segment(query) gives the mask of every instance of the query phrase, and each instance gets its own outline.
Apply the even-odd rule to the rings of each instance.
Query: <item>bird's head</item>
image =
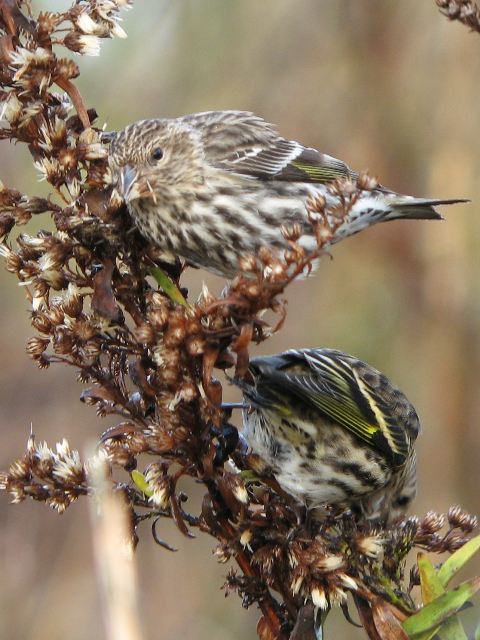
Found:
[[[129,125],[115,135],[110,144],[110,165],[120,194],[128,205],[137,200],[150,199],[155,202],[167,199],[172,192],[180,192],[186,196],[205,182],[203,146],[198,132],[187,125],[174,120],[162,119],[140,121]]]

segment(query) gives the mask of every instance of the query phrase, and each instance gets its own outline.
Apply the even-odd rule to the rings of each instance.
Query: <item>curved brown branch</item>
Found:
[[[91,125],[90,119],[86,108],[84,102],[78,89],[69,79],[62,77],[57,77],[55,83],[67,93],[71,100],[76,110],[84,129],[88,129]]]

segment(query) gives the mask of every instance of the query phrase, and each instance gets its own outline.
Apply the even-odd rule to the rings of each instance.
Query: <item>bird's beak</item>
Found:
[[[135,199],[135,189],[134,189],[138,175],[136,170],[131,166],[127,164],[121,169],[120,178],[120,190],[122,196],[126,202]]]

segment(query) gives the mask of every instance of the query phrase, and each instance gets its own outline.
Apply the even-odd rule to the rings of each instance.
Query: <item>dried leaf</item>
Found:
[[[116,390],[110,387],[100,386],[83,390],[80,396],[81,402],[98,401],[117,403],[121,403],[123,399]]]
[[[234,476],[228,473],[223,476],[217,478],[217,484],[223,499],[227,507],[234,514],[238,514],[243,505],[239,501],[237,495],[235,495],[235,490],[237,486]]]
[[[382,640],[382,639],[377,630],[373,618],[373,612],[367,600],[356,593],[352,591],[352,596],[354,600],[361,622],[370,640]]]
[[[156,391],[148,381],[147,374],[143,363],[141,359],[137,359],[129,364],[129,374],[133,382],[144,394],[147,398],[151,399],[155,399],[156,395]]]
[[[180,532],[184,535],[189,538],[195,538],[195,535],[190,531],[186,525],[179,505],[178,500],[176,495],[172,493],[170,497],[170,501],[172,516],[175,523]]]
[[[382,640],[409,640],[408,636],[397,617],[394,614],[390,605],[380,598],[375,598],[372,604],[372,617],[379,636]]]
[[[93,286],[94,290],[91,303],[92,309],[102,317],[113,322],[121,322],[123,319],[123,315],[116,301],[112,286],[112,276],[114,269],[114,264],[112,260],[108,259],[103,263],[103,268],[93,277]]]
[[[82,202],[90,215],[94,215],[104,222],[110,222],[112,218],[112,213],[110,205],[110,190],[102,190],[93,188],[87,191],[82,197]]]
[[[215,511],[213,504],[212,499],[209,493],[206,493],[202,501],[201,516],[211,532],[213,533],[219,530],[218,517]]]
[[[257,624],[257,633],[259,640],[279,640],[279,634],[274,632],[271,627],[264,615],[259,620]]]
[[[318,635],[315,631],[315,610],[313,604],[309,603],[298,610],[296,623],[290,636],[289,640],[317,640]]]

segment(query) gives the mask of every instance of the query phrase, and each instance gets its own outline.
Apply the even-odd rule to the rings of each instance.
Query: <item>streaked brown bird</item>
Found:
[[[336,350],[320,348],[291,350],[275,355],[252,358],[248,378],[234,381],[243,391],[245,406],[243,413],[243,435],[252,451],[268,465],[282,489],[310,509],[323,510],[326,505],[334,505],[341,509],[353,507],[361,511],[367,519],[395,520],[410,504],[416,493],[416,461],[414,444],[421,427],[417,413],[404,394],[381,373],[361,360]]]
[[[262,245],[279,252],[289,247],[281,228],[298,223],[303,231],[299,244],[308,250],[316,250],[317,242],[307,216],[306,204],[309,197],[323,196],[329,209],[333,211],[339,200],[328,191],[328,184],[338,178],[349,178],[355,183],[357,176],[344,162],[299,143],[282,138],[272,125],[250,112],[234,111],[210,111],[177,118],[144,120],[129,125],[113,136],[110,155],[111,167],[119,189],[139,230],[168,256],[179,256],[194,265],[223,276],[232,277],[239,271],[242,257],[256,255]],[[400,195],[381,186],[371,191],[364,191],[327,244],[333,244],[378,222],[400,219],[441,219],[434,206],[459,202],[464,200],[423,199]]]

